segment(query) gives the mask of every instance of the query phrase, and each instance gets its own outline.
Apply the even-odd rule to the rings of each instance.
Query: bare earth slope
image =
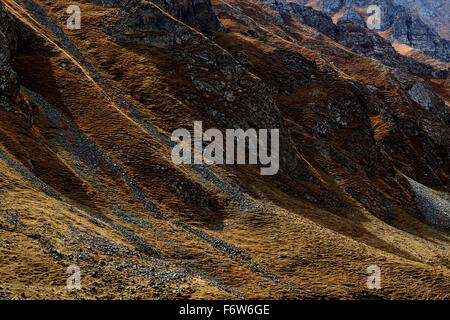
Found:
[[[344,45],[299,18],[275,11],[256,0],[170,1],[111,0],[77,1],[82,13],[82,29],[67,30],[66,0],[2,0],[0,7],[0,256],[0,299],[68,298],[109,299],[129,298],[140,299],[242,299],[318,299],[395,298],[448,299],[450,295],[450,237],[448,229],[449,147],[448,80],[427,71],[407,74],[401,60],[397,68]],[[200,119],[206,128],[281,128],[281,171],[275,176],[261,176],[257,166],[175,166],[171,160],[171,131],[191,126]],[[382,289],[368,290],[366,268],[378,264],[382,273]],[[70,291],[66,287],[68,265],[80,266],[82,289]],[[433,193],[440,197],[433,203]]]

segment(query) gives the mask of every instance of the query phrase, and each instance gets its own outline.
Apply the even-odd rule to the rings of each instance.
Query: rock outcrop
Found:
[[[287,23],[283,20],[288,17],[296,20],[300,23],[312,27],[355,52],[378,60],[389,66],[394,67],[409,73],[418,74],[426,74],[440,78],[446,78],[448,73],[446,70],[436,70],[432,67],[424,63],[420,63],[412,59],[403,56],[397,53],[390,42],[379,35],[375,31],[369,30],[357,11],[350,7],[346,11],[346,15],[339,21],[337,25],[333,23],[332,18],[324,13],[302,5],[284,0],[258,0],[278,14],[277,20],[279,24]],[[355,16],[359,15],[360,19]]]
[[[369,124],[358,131],[367,133],[357,138],[371,151],[363,152],[358,148],[351,147],[346,150],[364,162],[364,167],[389,173],[389,167],[386,163],[398,158],[398,154],[408,150],[413,153],[412,144],[416,150],[426,146],[418,157],[411,158],[407,161],[427,177],[422,182],[432,185],[441,185],[447,181],[446,175],[442,173],[448,160],[445,154],[449,147],[447,140],[448,134],[449,113],[443,100],[433,92],[432,88],[418,76],[412,76],[411,73],[419,75],[432,75],[443,78],[447,76],[447,71],[436,71],[430,66],[405,57],[396,52],[391,43],[375,32],[347,21],[341,21],[336,25],[327,16],[310,8],[304,10],[302,5],[285,1],[255,1],[255,7],[264,2],[270,14],[259,16],[251,15],[252,6],[245,12],[252,18],[267,25],[273,24],[272,32],[287,40],[295,42],[294,29],[298,21],[300,28],[304,25],[319,29],[334,41],[347,47],[359,55],[376,59],[392,69],[377,64],[380,73],[365,76],[347,66],[351,59],[346,62],[341,61],[350,56],[344,50],[322,44],[328,41],[305,28],[305,33],[316,40],[299,36],[300,47],[305,46],[310,50],[324,51],[322,57],[328,58],[333,66],[344,68],[345,72],[353,73],[364,83],[369,84],[367,88],[360,86],[351,90],[358,93],[353,100],[347,92],[346,99],[339,104],[337,98],[327,104],[327,114],[307,129],[309,134],[322,141],[352,123],[362,125],[367,122],[361,114],[357,121],[356,111],[352,114],[352,108],[367,114],[376,113],[388,126],[382,134],[387,138],[380,139],[376,146],[371,144]],[[310,80],[302,78],[299,73],[306,72],[314,75],[314,69],[310,67],[292,52],[274,50],[271,55],[278,60],[289,61],[284,67],[285,71],[275,74],[267,73],[267,68],[255,66],[255,62],[250,62],[252,54],[242,52],[242,48],[236,47],[234,57],[253,73],[264,79],[272,92],[288,96],[296,94],[297,85],[306,85]],[[254,27],[259,34],[261,30],[240,12],[218,5],[217,12],[220,17],[237,19],[246,27]],[[386,80],[386,87],[380,91],[371,84],[385,78],[388,73],[391,80]],[[383,150],[376,158],[380,161],[376,165],[364,154],[375,153],[378,146]],[[396,167],[406,174],[412,174],[407,164],[394,161]],[[336,156],[341,166],[349,165],[353,171],[356,165],[351,166],[342,156]],[[386,98],[384,92],[390,85],[396,97]],[[313,101],[307,100],[303,102],[316,112],[319,110]],[[278,32],[278,28],[286,30],[290,37]],[[385,153],[389,155],[390,161],[383,160]],[[327,150],[328,155],[333,154],[334,150]],[[308,18],[303,17],[304,12],[308,12]],[[314,21],[321,21],[320,28]],[[280,107],[283,114],[283,98]],[[315,74],[314,81],[320,81]],[[416,119],[418,113],[424,115]],[[370,60],[363,63],[373,64]],[[361,64],[360,58],[354,58]],[[326,52],[332,53],[330,58]],[[329,77],[324,82],[328,84]],[[292,77],[291,72],[297,74]],[[302,112],[307,112],[305,107]]]
[[[21,98],[19,92],[18,76],[11,66],[11,61],[12,55],[17,46],[17,36],[11,19],[5,10],[2,3],[0,3],[0,78],[0,108],[10,110],[20,104]]]
[[[333,40],[349,48],[356,53],[379,60],[385,65],[396,68],[409,73],[418,74],[427,74],[439,78],[446,78],[449,73],[445,70],[436,70],[432,67],[424,63],[420,63],[410,58],[405,57],[401,55],[394,49],[389,41],[383,38],[375,32],[363,27],[358,26],[347,20],[338,21],[338,27]]]
[[[396,19],[392,24],[392,38],[409,45],[410,46],[417,49],[423,50],[423,52],[440,60],[446,62],[450,62],[450,41],[443,39],[433,30],[428,26],[418,17],[404,13],[397,15]]]
[[[344,0],[322,0],[323,6],[323,11],[328,14],[331,15],[335,14],[340,8],[343,4]]]
[[[213,31],[219,31],[223,30],[223,26],[217,18],[212,9],[211,4],[211,0],[154,0],[153,3],[159,6],[175,18],[204,33],[209,33]],[[91,0],[95,3],[107,7],[129,7],[130,10],[135,7],[140,7],[144,6],[144,1],[138,0]]]
[[[352,22],[352,12],[336,25],[328,14],[281,0],[212,0],[214,15],[208,1],[87,0],[78,2],[83,14],[82,30],[65,29],[66,7],[60,0],[3,0],[8,16],[0,6],[0,57],[2,106],[0,110],[0,298],[23,299],[361,299],[448,299],[450,246],[448,230],[449,152],[449,111],[439,94],[446,99],[446,80],[430,78],[430,66],[417,64],[414,68],[394,52],[388,40]],[[281,149],[279,155],[280,169],[275,176],[262,176],[259,164],[176,164],[171,157],[176,142],[170,135],[182,127],[192,133],[196,121],[202,121],[204,131],[215,127],[226,137],[229,129],[279,129]],[[375,262],[383,271],[383,290],[367,291],[365,270]],[[82,277],[82,290],[71,291],[63,285],[68,276],[66,266],[79,266]],[[19,86],[24,102],[16,109]],[[220,132],[213,141],[219,143],[215,153],[221,150]]]
[[[434,24],[429,22],[433,13],[429,10],[424,15],[428,21],[427,24],[423,22],[420,16],[421,10],[410,10],[410,1],[380,0],[323,0],[323,5],[322,10],[329,15],[334,16],[339,10],[344,10],[344,14],[340,21],[346,20],[362,27],[366,27],[364,20],[355,8],[366,8],[371,5],[376,5],[380,7],[381,11],[381,26],[380,31],[386,31],[390,30],[390,37],[391,41],[397,40],[414,48],[421,50],[426,54],[436,58],[444,62],[450,62],[450,42],[439,35],[433,28]],[[442,3],[435,6],[443,6]],[[444,26],[447,23],[443,22]]]
[[[161,4],[164,9],[178,19],[204,33],[208,33],[212,31],[223,31],[223,27],[213,11],[211,5],[211,0],[158,0],[154,2]]]
[[[429,25],[438,32],[440,36],[447,40],[450,40],[450,27],[449,22],[450,2],[446,0],[394,0],[396,4],[402,5],[409,12],[420,17],[422,21]]]
[[[363,18],[359,13],[360,12],[356,11],[353,7],[347,7],[345,10],[343,17],[339,19],[339,22],[344,21],[348,21],[358,26],[362,27],[366,27],[366,23]]]

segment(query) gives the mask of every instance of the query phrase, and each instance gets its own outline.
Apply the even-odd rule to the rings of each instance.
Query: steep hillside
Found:
[[[334,25],[328,15],[282,1],[243,0],[159,1],[129,0],[85,0],[73,2],[81,8],[81,30],[68,30],[66,0],[1,0],[0,11],[0,298],[5,299],[166,299],[414,299],[448,299],[450,295],[449,112],[449,88],[445,64],[431,65],[401,56],[374,33],[362,43],[369,31],[345,22]],[[173,130],[181,128],[193,129],[194,121],[202,121],[204,128],[280,129],[280,171],[275,176],[262,176],[258,165],[177,165],[171,160]],[[382,272],[382,289],[367,289],[367,267],[378,264]],[[66,289],[67,267],[75,264],[81,269],[81,290]]]
[[[411,12],[419,16],[423,21],[432,26],[435,30],[439,32],[440,36],[450,41],[450,27],[449,23],[450,2],[443,0],[395,0],[395,2],[407,8]]]

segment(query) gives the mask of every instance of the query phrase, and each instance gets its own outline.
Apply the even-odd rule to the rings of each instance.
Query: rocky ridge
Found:
[[[17,73],[11,68],[11,60],[13,52],[17,49],[17,36],[11,19],[5,10],[2,4],[0,4],[0,70],[2,71],[0,75],[0,108],[10,110],[20,104],[20,99]]]
[[[417,12],[411,12],[408,8],[411,4],[406,1],[380,0],[376,1],[360,0],[353,1],[345,0],[323,0],[323,11],[333,17],[339,11],[344,11],[343,16],[338,20],[346,20],[362,27],[367,27],[365,23],[361,22],[366,19],[354,8],[366,8],[370,5],[378,5],[381,9],[381,32],[389,30],[390,34],[389,39],[391,41],[397,40],[419,50],[444,62],[450,62],[450,42],[446,39],[442,38],[429,24],[423,22]],[[363,15],[367,16],[365,11]]]
[[[373,31],[368,29],[365,23],[361,24],[362,18],[357,11],[349,7],[345,10],[344,17],[339,20],[339,23],[334,24],[331,18],[322,12],[313,9],[294,2],[289,2],[285,0],[260,0],[279,15],[277,19],[279,24],[285,24],[283,17],[288,17],[296,19],[301,23],[312,27],[341,44],[348,47],[357,53],[362,54],[381,61],[386,65],[401,69],[406,72],[417,74],[429,74],[441,78],[446,78],[448,74],[448,70],[436,70],[430,66],[402,56],[393,48],[391,42],[385,39]],[[324,12],[332,12],[331,9]],[[448,49],[443,48],[446,53]]]
[[[338,43],[339,31],[348,28],[356,38],[365,31],[350,23],[329,24],[330,17],[299,7],[273,2],[266,8],[257,1],[199,1],[170,2],[93,0],[81,2],[84,30],[67,32],[64,18],[56,8],[65,8],[65,1],[4,0],[10,23],[5,27],[20,30],[20,46],[4,42],[5,60],[18,76],[4,78],[8,95],[19,92],[21,103],[8,99],[13,109],[0,109],[0,255],[1,298],[175,299],[236,298],[296,299],[342,298],[420,298],[439,299],[448,298],[448,234],[440,219],[434,219],[430,209],[447,210],[442,200],[430,205],[429,193],[418,190],[404,175],[438,192],[443,199],[448,191],[448,108],[434,90],[440,84],[429,79],[432,71],[410,75],[403,62],[390,66],[372,58],[382,44],[375,35],[367,51]],[[262,177],[255,166],[175,166],[170,159],[170,132],[178,128],[191,128],[193,121],[202,120],[205,128],[281,128],[283,168],[276,177]],[[383,269],[383,289],[372,293],[366,289],[366,267],[375,263]],[[67,265],[76,263],[82,269],[82,291],[70,291],[65,286]],[[39,283],[31,281],[40,273]]]

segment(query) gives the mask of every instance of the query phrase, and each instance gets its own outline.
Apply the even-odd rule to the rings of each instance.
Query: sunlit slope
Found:
[[[150,3],[131,12],[117,8],[105,8],[86,1],[78,3],[83,13],[83,29],[76,31],[66,30],[65,1],[1,1],[17,23],[20,43],[11,63],[19,75],[22,104],[11,111],[0,110],[0,256],[0,296],[7,298],[216,298],[449,298],[449,232],[430,227],[414,203],[414,196],[397,165],[409,162],[383,154],[376,142],[388,136],[376,111],[372,114],[358,83],[358,72],[346,72],[344,59],[334,71],[311,47],[293,48],[290,43],[274,42],[287,48],[275,48],[270,44],[233,33],[218,33],[215,42]],[[191,129],[195,120],[203,120],[205,126],[226,127],[281,126],[284,131],[283,154],[286,163],[277,177],[262,177],[255,166],[175,166],[171,160],[170,132],[181,127]],[[160,18],[169,35],[178,34],[185,41],[168,46],[144,30],[129,32],[120,28],[141,14],[140,10]],[[349,127],[329,127],[330,133],[326,138],[313,131],[317,122],[328,123],[326,105],[333,100],[343,118],[349,107]],[[83,290],[70,292],[66,288],[67,266],[74,264],[81,268]],[[382,270],[382,290],[368,291],[366,268],[377,264]],[[432,181],[438,189],[445,189],[443,166],[438,166],[432,180],[421,174],[413,177],[424,183]],[[379,64],[366,64],[367,58],[348,54],[364,68],[381,78]],[[249,62],[240,61],[235,48],[240,45]],[[291,61],[300,61],[297,71],[287,68]],[[348,148],[349,142],[362,148],[354,151]]]

